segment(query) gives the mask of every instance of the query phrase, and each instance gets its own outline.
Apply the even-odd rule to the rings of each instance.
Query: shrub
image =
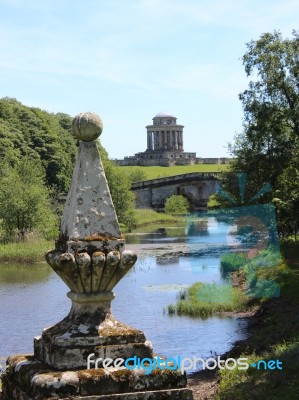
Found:
[[[220,260],[220,264],[223,272],[230,272],[235,271],[242,267],[247,263],[248,263],[248,259],[245,255],[241,254],[234,253],[230,253],[222,256]]]
[[[189,211],[189,205],[188,201],[184,196],[180,195],[172,195],[166,201],[164,209],[166,213],[171,214],[187,214]]]

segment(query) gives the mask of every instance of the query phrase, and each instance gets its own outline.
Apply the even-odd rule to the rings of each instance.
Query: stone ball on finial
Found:
[[[90,112],[84,112],[86,113],[81,113],[76,116],[73,120],[72,124],[73,136],[77,139],[82,141],[89,142],[96,140],[101,134],[103,129],[103,124],[101,119],[96,113]]]

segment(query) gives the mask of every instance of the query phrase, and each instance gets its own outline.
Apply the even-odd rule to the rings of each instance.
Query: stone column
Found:
[[[181,152],[182,150],[182,131],[178,131],[178,147]]]
[[[183,135],[183,129],[181,132],[181,150],[184,151]]]
[[[162,151],[163,151],[163,136],[162,131],[159,131],[159,150]]]
[[[175,131],[172,131],[171,134],[171,149],[174,150],[175,150]]]
[[[155,134],[155,145],[154,150],[159,150],[159,131],[155,131],[154,136]]]
[[[150,150],[150,133],[151,132],[147,131],[147,150]]]
[[[150,149],[153,150],[154,148],[154,133],[155,132],[151,131],[150,136],[150,141],[151,139],[150,145],[151,143]]]

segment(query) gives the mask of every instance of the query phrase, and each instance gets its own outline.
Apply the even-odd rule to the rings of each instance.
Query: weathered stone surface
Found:
[[[102,291],[106,290],[106,288],[111,279],[114,275],[116,270],[120,263],[120,253],[116,251],[111,251],[113,252],[109,252],[107,256],[106,263],[103,273],[99,288]]]
[[[126,250],[122,253],[121,257],[121,261],[114,273],[105,289],[107,291],[108,291],[112,290],[125,274],[132,268],[135,263],[137,259],[137,255],[133,252],[128,250]]]
[[[99,287],[104,268],[106,259],[105,254],[102,252],[98,251],[92,254],[92,292],[96,292],[99,291]]]
[[[82,281],[84,293],[89,293],[92,291],[92,287],[91,283],[92,279],[92,273],[91,258],[87,252],[83,252],[81,253],[77,253],[75,254],[75,258],[79,273]]]
[[[61,253],[57,250],[47,251],[45,256],[47,261],[55,271],[74,293],[95,293],[107,291],[110,292],[119,281],[129,270],[135,264],[137,257],[134,252],[125,250],[121,253],[117,250],[110,251],[107,255],[103,252],[96,251],[90,255],[86,250],[80,253],[75,253],[75,257],[72,253]]]
[[[110,240],[121,239],[121,234],[117,218],[113,204],[102,164],[97,147],[96,142],[80,142],[79,147],[79,152],[72,179],[71,187],[66,200],[61,226],[62,239],[66,241],[74,241],[78,240],[87,241],[99,241],[99,245],[105,239]]]
[[[147,341],[142,331],[130,327],[116,320],[111,313],[111,301],[114,297],[113,292],[102,292],[94,294],[80,294],[71,292],[67,295],[72,299],[72,307],[68,316],[57,324],[44,330],[42,336],[35,338],[34,345],[35,356],[47,364],[59,370],[69,368],[67,369],[85,368],[87,364],[87,358],[89,354],[95,353],[96,358],[104,358],[109,357],[113,359],[121,357],[125,359],[131,357],[136,356],[142,358],[151,358],[153,355],[151,344]]]
[[[72,124],[73,136],[77,139],[88,142],[96,140],[101,134],[103,129],[103,124],[101,119],[96,113],[88,112],[84,112],[86,113],[81,113],[75,117]]]
[[[87,396],[81,396],[74,398],[71,397],[64,400],[171,400],[192,400],[193,398],[192,391],[189,389],[172,389],[168,390],[164,390],[147,392],[140,392],[120,394],[105,395]],[[53,398],[48,400],[58,400]]]
[[[84,288],[75,259],[74,255],[70,253],[62,253],[52,250],[53,251],[48,251],[45,255],[46,260],[53,269],[72,291],[79,293],[84,293]]]
[[[186,385],[186,375],[178,371],[171,371],[158,369],[150,373],[142,369],[135,369],[131,371],[123,367],[106,369],[101,368],[86,370],[87,369],[72,371],[59,371],[51,370],[45,365],[36,360],[31,355],[22,355],[9,358],[7,363],[10,367],[10,371],[5,377],[5,386],[3,396],[3,400],[21,399],[21,400],[64,399],[112,399],[132,399],[192,399],[192,394],[190,390],[184,389]]]
[[[80,240],[66,241],[60,240],[56,241],[56,249],[62,253],[74,253],[79,252],[86,251],[90,254],[97,251],[101,251],[105,253],[115,250],[122,252],[125,247],[125,239],[110,239],[103,237],[98,237],[93,241],[91,236],[90,240],[84,240],[86,241]]]

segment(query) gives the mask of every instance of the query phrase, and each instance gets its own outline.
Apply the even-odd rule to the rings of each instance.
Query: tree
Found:
[[[10,167],[8,164],[2,171],[0,179],[1,188],[0,195],[0,218],[2,231],[6,240],[18,238],[23,240],[27,233],[37,230],[42,233],[47,237],[51,236],[57,229],[57,219],[51,209],[50,198],[50,193],[44,182],[44,172],[41,164],[27,158],[18,163],[17,167]]]
[[[77,152],[76,142],[72,136],[71,130],[72,118],[66,114],[52,114],[38,108],[28,107],[22,104],[15,99],[8,98],[0,99],[0,163],[9,151],[15,160],[15,162],[25,157],[42,162],[43,167],[45,171],[45,177],[48,186],[56,186],[61,193],[67,191],[70,184],[71,175]]]
[[[127,172],[128,177],[131,183],[138,182],[138,181],[142,181],[146,180],[147,176],[145,172],[139,167],[136,167],[132,169],[129,169],[129,172]],[[123,170],[126,171],[126,169]]]
[[[243,131],[235,137],[234,143],[230,145],[230,150],[235,159],[231,171],[238,173],[247,173],[247,186],[248,196],[252,196],[267,182],[271,183],[272,191],[264,198],[267,202],[275,197],[279,217],[284,219],[285,212],[279,212],[285,209],[291,198],[294,205],[298,200],[298,186],[290,183],[286,178],[285,170],[292,171],[292,176],[297,176],[299,168],[299,42],[299,32],[293,31],[292,38],[283,39],[280,32],[276,31],[272,33],[265,33],[256,41],[252,40],[247,46],[247,51],[243,57],[243,62],[247,76],[252,78],[246,91],[240,94],[244,112]],[[226,178],[224,185],[226,191],[232,192],[232,179]],[[292,218],[297,218],[293,212]],[[279,222],[283,225],[283,221]]]
[[[189,211],[189,205],[188,201],[184,196],[180,195],[171,195],[166,201],[164,209],[167,214],[187,214]]]
[[[109,160],[107,151],[103,147],[99,141],[98,143],[99,149],[103,165],[107,179],[111,195],[119,222],[123,223],[130,228],[132,228],[136,221],[135,210],[135,196],[131,190],[131,181],[128,175],[123,168],[114,163],[113,161]]]

